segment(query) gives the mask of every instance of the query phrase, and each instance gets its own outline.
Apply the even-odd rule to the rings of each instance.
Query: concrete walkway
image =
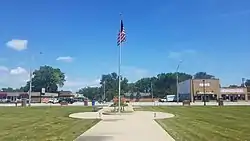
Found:
[[[76,139],[76,141],[174,141],[174,139],[159,125],[153,120],[156,119],[160,119],[173,117],[174,115],[166,113],[157,112],[137,111],[135,112],[122,115],[101,115],[97,112],[78,113],[70,115],[70,117],[75,118],[84,118],[91,119],[101,118],[102,120],[97,124],[88,130]]]

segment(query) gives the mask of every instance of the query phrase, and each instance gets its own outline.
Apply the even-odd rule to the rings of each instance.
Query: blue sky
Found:
[[[142,77],[151,76],[161,72],[174,72],[179,60],[184,60],[180,67],[180,71],[193,74],[200,71],[205,71],[221,79],[222,85],[239,84],[242,77],[250,78],[250,67],[247,60],[250,50],[250,0],[211,0],[207,1],[195,0],[178,0],[174,1],[170,0],[125,0],[127,1],[101,0],[75,0],[71,1],[67,0],[56,1],[46,0],[25,0],[21,1],[13,0],[9,0],[1,2],[0,9],[0,15],[1,19],[0,26],[0,68],[1,74],[0,87],[7,86],[18,87],[23,84],[27,79],[27,72],[30,66],[37,68],[41,65],[50,65],[54,67],[59,67],[62,71],[66,73],[67,79],[64,89],[75,89],[89,85],[96,85],[101,74],[117,71],[118,59],[118,48],[116,45],[116,40],[119,27],[119,12],[123,13],[124,24],[127,35],[127,41],[122,48],[122,74],[126,76],[130,81],[134,81]],[[44,52],[40,56],[39,52]]]

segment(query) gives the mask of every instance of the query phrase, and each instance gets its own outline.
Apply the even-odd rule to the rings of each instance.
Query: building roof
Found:
[[[130,96],[132,93],[135,97],[137,94],[137,92],[130,93],[128,92],[129,93],[124,93],[125,96]],[[145,96],[150,96],[152,94],[148,93],[144,93],[140,92],[140,94],[142,97]]]
[[[62,94],[72,94],[72,92],[70,91],[60,91],[57,93]]]

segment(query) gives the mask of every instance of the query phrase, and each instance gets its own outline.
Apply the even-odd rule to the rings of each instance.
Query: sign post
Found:
[[[41,92],[44,96],[45,92],[45,88],[42,88]]]
[[[42,102],[42,95],[45,95],[45,88],[42,88],[41,90],[40,99],[41,104]]]

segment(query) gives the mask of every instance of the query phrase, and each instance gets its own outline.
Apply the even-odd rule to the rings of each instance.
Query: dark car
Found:
[[[58,102],[61,103],[62,102],[66,102],[70,104],[74,104],[72,103],[77,102],[72,98],[60,98]]]

